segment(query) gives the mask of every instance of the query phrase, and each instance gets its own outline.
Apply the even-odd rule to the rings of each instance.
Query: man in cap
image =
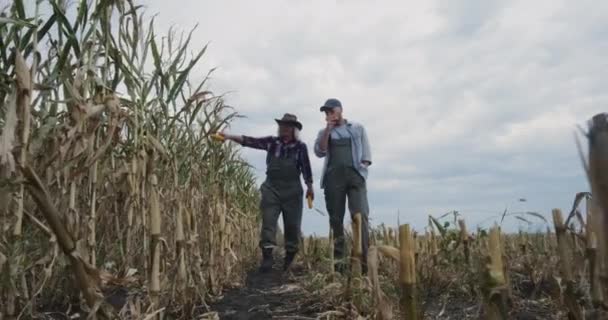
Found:
[[[330,223],[334,237],[334,256],[337,261],[334,267],[337,272],[343,273],[345,269],[344,259],[345,243],[343,222],[346,210],[345,205],[348,198],[348,206],[351,216],[360,213],[362,218],[362,246],[363,251],[362,272],[367,273],[367,252],[369,240],[368,223],[369,206],[368,205],[366,183],[368,172],[368,168],[372,163],[370,146],[365,128],[360,124],[348,121],[342,116],[343,108],[341,102],[337,99],[332,99],[327,100],[320,110],[326,114],[326,127],[319,131],[314,148],[315,153],[318,157],[325,158],[321,183],[321,187],[324,191],[327,210],[330,217]]]
[[[226,139],[232,140],[246,147],[267,151],[266,162],[267,166],[266,179],[261,186],[261,199],[262,225],[260,245],[263,255],[260,271],[267,272],[271,270],[273,265],[273,250],[276,245],[276,232],[279,215],[283,214],[285,246],[286,254],[282,270],[287,270],[293,261],[298,250],[300,235],[303,206],[303,190],[300,179],[301,173],[307,186],[307,197],[314,198],[312,173],[306,144],[299,140],[299,133],[303,125],[298,121],[296,116],[291,114],[285,114],[282,119],[275,119],[279,126],[278,131],[278,137],[272,136],[257,138],[247,136],[218,133]]]

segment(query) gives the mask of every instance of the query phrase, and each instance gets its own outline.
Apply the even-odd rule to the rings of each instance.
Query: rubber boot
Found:
[[[293,262],[295,258],[296,253],[294,252],[286,252],[286,254],[283,267],[283,271],[287,271]]]
[[[346,273],[346,264],[342,262],[338,262],[334,264],[334,271],[343,275]]]
[[[263,259],[261,263],[260,270],[258,270],[262,273],[266,273],[271,271],[273,266],[273,251],[270,247],[269,249],[263,249],[262,254],[263,252]]]

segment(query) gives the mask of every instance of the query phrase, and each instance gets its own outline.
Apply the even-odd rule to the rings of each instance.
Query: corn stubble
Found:
[[[608,309],[608,244],[606,244],[608,231],[608,114],[602,113],[594,116],[589,122],[589,129],[587,134],[588,142],[588,155],[587,160],[583,162],[591,188],[593,196],[588,205],[588,224],[591,225],[587,228],[588,236],[588,242],[587,244],[589,260],[592,265],[591,270],[590,279],[593,283],[592,292],[594,302],[598,309]]]
[[[238,115],[205,88],[208,77],[198,77],[196,67],[206,49],[192,49],[190,34],[178,36],[173,30],[166,36],[155,33],[153,19],[144,18],[141,7],[130,1],[79,1],[70,7],[63,1],[15,1],[1,14],[0,35],[0,252],[0,319],[33,318],[40,309],[67,311],[70,304],[73,313],[109,318],[117,316],[139,318],[169,314],[191,314],[193,306],[203,304],[207,294],[232,281],[256,251],[258,195],[254,177],[233,146],[216,143],[208,136],[225,126]],[[118,289],[126,289],[130,294],[117,294]]]

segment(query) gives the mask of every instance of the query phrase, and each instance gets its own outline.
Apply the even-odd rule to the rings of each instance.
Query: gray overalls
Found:
[[[357,213],[361,213],[362,217],[362,228],[363,270],[366,271],[368,244],[369,239],[368,228],[368,214],[369,210],[367,196],[366,184],[365,180],[357,171],[353,162],[351,137],[342,137],[341,135],[339,139],[334,139],[330,137],[328,157],[329,157],[324,190],[327,210],[330,217],[330,224],[332,228],[334,236],[334,257],[338,260],[344,258],[345,244],[343,223],[345,212],[345,205],[348,197],[348,205],[351,217]]]
[[[268,152],[267,157],[267,165],[266,180],[261,186],[261,193],[262,197],[260,206],[263,218],[260,245],[261,249],[276,247],[276,233],[278,218],[282,211],[283,214],[284,232],[285,246],[286,252],[296,253],[298,250],[303,207],[303,189],[300,180],[300,170],[298,169],[296,155],[293,153],[288,153],[283,157],[278,157],[276,152]]]

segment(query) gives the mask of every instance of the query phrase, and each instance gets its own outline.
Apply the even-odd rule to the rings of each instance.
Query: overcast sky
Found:
[[[311,153],[315,135],[324,125],[324,118],[317,108],[329,97],[340,98],[347,119],[365,124],[371,141],[373,158],[368,184],[372,222],[396,225],[399,210],[402,224],[407,221],[422,231],[428,214],[439,215],[451,210],[461,211],[471,229],[480,222],[487,227],[508,204],[510,210],[538,211],[548,217],[553,207],[569,210],[575,193],[588,190],[574,142],[574,130],[608,105],[608,2],[584,0],[575,2],[562,0],[535,1],[327,1],[282,1],[278,0],[248,1],[153,0],[144,2],[149,15],[157,13],[157,30],[167,32],[171,26],[187,31],[198,23],[193,42],[200,46],[211,43],[200,73],[217,66],[211,85],[216,94],[228,92],[227,102],[248,118],[234,122],[230,132],[258,136],[276,133],[275,118],[286,112],[295,113],[304,123],[303,137]],[[327,234],[327,218],[305,208],[303,227],[305,233]],[[254,165],[260,182],[264,176],[264,152],[243,149],[243,156]],[[319,187],[322,160],[312,156],[317,198],[315,206],[324,208],[322,192]],[[518,219],[507,222],[511,228],[531,229]]]

